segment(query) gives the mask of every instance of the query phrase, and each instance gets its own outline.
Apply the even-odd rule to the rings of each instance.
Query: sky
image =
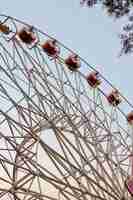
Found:
[[[27,0],[20,1],[18,0],[1,0],[1,13],[15,17],[22,20],[35,26],[54,37],[58,40],[63,43],[70,48],[74,50],[94,67],[98,70],[114,85],[128,98],[131,103],[133,102],[132,78],[133,74],[132,62],[132,55],[127,56],[123,56],[119,59],[118,56],[120,49],[120,41],[118,35],[120,32],[122,25],[125,21],[125,19],[120,20],[116,21],[112,18],[107,16],[105,12],[98,6],[92,9],[81,7],[78,0]]]

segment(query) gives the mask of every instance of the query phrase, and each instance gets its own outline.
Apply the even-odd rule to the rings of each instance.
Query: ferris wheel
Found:
[[[132,199],[133,190],[133,106],[114,86],[97,71],[95,67],[90,66],[84,59],[56,39],[41,31],[35,27],[9,16],[0,15],[0,121],[0,199],[5,200],[9,200],[13,199],[18,200],[87,200],[107,200]]]

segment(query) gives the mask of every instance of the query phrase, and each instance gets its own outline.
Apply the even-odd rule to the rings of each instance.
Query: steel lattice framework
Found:
[[[31,200],[100,200],[118,200],[123,198],[128,199],[132,198],[125,187],[125,180],[130,174],[132,166],[129,156],[132,152],[133,147],[132,128],[127,122],[126,117],[126,112],[130,111],[133,107],[126,98],[121,95],[122,102],[118,107],[109,105],[106,98],[106,93],[114,88],[101,74],[100,77],[102,84],[96,88],[91,88],[86,80],[86,73],[97,71],[79,56],[81,63],[81,68],[73,73],[65,64],[64,59],[68,54],[74,52],[66,47],[58,41],[57,42],[60,47],[61,52],[59,57],[55,59],[51,59],[43,50],[40,44],[45,40],[53,38],[34,27],[32,29],[37,38],[37,42],[34,46],[29,46],[25,44],[18,38],[17,33],[22,26],[29,27],[30,25],[8,16],[0,15],[1,23],[9,27],[11,31],[7,34],[1,32],[0,39],[0,199]]]

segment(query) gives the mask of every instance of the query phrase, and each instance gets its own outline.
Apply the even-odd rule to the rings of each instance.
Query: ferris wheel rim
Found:
[[[43,31],[35,26],[34,26],[31,24],[27,23],[22,20],[17,19],[19,18],[14,17],[4,14],[0,14],[0,17],[5,17],[11,19],[24,25],[29,27],[33,27],[34,29],[35,30],[45,36],[49,38],[49,39],[53,39],[57,41],[59,45],[67,50],[71,53],[78,55],[79,59],[88,66],[88,69],[90,69],[94,71],[99,73],[99,75],[105,82],[106,83],[113,89],[116,90],[117,88],[106,78],[98,71],[97,70],[97,69],[88,63],[84,58],[79,55],[79,53],[78,53],[65,45],[57,39],[54,37]],[[120,97],[133,109],[133,105],[122,93],[121,91],[120,93],[120,89],[119,91],[118,89]],[[101,93],[105,96],[106,96],[103,90],[99,89]]]

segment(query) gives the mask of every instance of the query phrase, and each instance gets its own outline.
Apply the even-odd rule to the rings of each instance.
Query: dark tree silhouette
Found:
[[[94,7],[97,4],[102,4],[104,9],[106,9],[107,12],[109,16],[112,16],[117,19],[121,18],[123,16],[128,16],[128,22],[127,24],[123,26],[123,30],[119,37],[120,37],[121,43],[122,46],[120,55],[124,54],[128,54],[132,52],[133,52],[133,0],[81,0],[80,4],[83,5],[90,7]]]

